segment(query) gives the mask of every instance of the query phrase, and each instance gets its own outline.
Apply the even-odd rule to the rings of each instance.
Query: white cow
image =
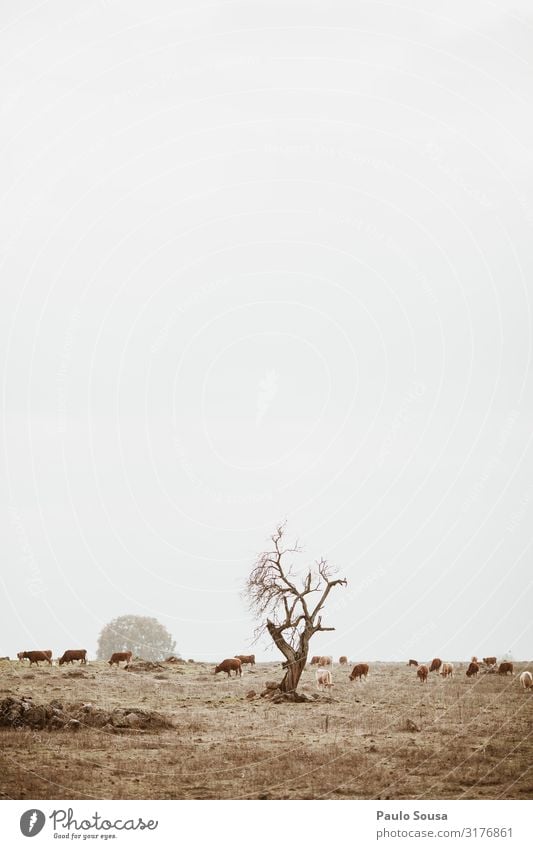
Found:
[[[521,673],[519,680],[525,690],[533,689],[533,676],[530,671],[525,671]]]
[[[452,677],[453,675],[453,664],[451,663],[443,663],[442,668],[440,673],[442,677],[446,678],[447,677]]]
[[[331,672],[328,668],[320,667],[316,671],[316,676],[317,688],[319,691],[326,690],[326,691],[330,690],[333,685]]]

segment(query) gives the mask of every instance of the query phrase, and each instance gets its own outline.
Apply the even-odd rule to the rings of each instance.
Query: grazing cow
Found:
[[[118,668],[120,662],[124,661],[126,666],[130,663],[132,656],[132,651],[125,651],[123,652],[119,652],[113,653],[109,661],[108,662],[111,667],[115,663]]]
[[[231,676],[231,671],[235,671],[235,676],[242,676],[242,665],[240,659],[236,658],[232,658],[224,659],[215,669],[214,674],[221,672],[226,672],[229,678]]]
[[[408,663],[408,666],[411,667],[411,666],[418,667],[418,661],[413,659],[410,659]]]
[[[347,656],[340,656],[339,660],[339,664],[342,665],[347,665],[348,661],[348,660]]]
[[[521,684],[525,690],[533,689],[533,677],[530,671],[523,671],[521,674],[519,679]]]
[[[488,666],[496,665],[497,661],[497,657],[493,656],[489,657],[487,657],[483,658],[483,663]]]
[[[74,660],[79,660],[80,664],[86,664],[87,662],[86,658],[87,650],[77,649],[79,650],[66,650],[63,654],[61,658],[59,658],[59,665],[63,665],[64,663],[68,663],[72,664]]]
[[[351,681],[357,680],[359,678],[362,682],[363,676],[366,680],[368,674],[369,668],[368,664],[364,663],[359,663],[354,666],[351,673],[349,677]]]
[[[454,676],[453,675],[453,664],[449,663],[443,663],[442,668],[440,674],[445,678]]]
[[[320,657],[321,656],[313,656],[310,662],[310,665],[319,665]]]
[[[434,658],[431,663],[429,670],[429,672],[433,672],[434,671],[438,672],[439,671],[442,664],[442,662],[440,658]]]
[[[317,689],[321,691],[325,689],[327,691],[331,689],[333,685],[331,672],[328,668],[323,668],[319,666],[315,673],[317,685]]]
[[[249,664],[253,666],[254,664],[255,666],[255,655],[251,654],[253,655],[237,655],[234,657],[240,660],[242,665]]]
[[[420,683],[427,683],[427,680],[429,672],[428,667],[424,665],[418,667],[417,671],[417,675],[420,681]]]
[[[503,675],[503,674],[507,675],[509,673],[514,676],[513,666],[513,662],[503,662],[499,664],[498,673]]]
[[[479,664],[474,662],[470,662],[468,669],[466,671],[466,676],[470,678],[470,677],[477,676],[479,672]]]
[[[28,652],[26,651],[22,653],[22,658],[26,658],[30,660],[30,666],[34,663],[38,666],[40,661],[46,661],[51,667],[52,663],[52,653],[49,649],[45,651],[32,651]]]
[[[18,660],[21,661],[28,657],[28,653],[26,652],[18,652],[17,655]],[[52,659],[52,651],[50,650],[44,650],[42,653],[47,656],[46,657],[47,659],[51,661]],[[31,666],[31,661],[30,664]]]
[[[333,662],[333,657],[331,656],[321,656],[319,659],[319,666],[324,667],[331,666]]]

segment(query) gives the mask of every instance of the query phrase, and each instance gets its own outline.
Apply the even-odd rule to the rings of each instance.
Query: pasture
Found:
[[[324,693],[314,703],[274,704],[263,698],[246,698],[251,689],[259,696],[268,680],[281,680],[282,672],[279,662],[244,668],[242,679],[213,674],[214,664],[188,663],[135,672],[92,661],[85,667],[31,667],[18,661],[0,662],[0,700],[25,698],[32,705],[59,703],[63,712],[78,716],[80,709],[110,711],[121,708],[155,712],[166,720],[162,728],[125,727],[117,720],[96,728],[81,721],[72,728],[33,728],[25,725],[0,727],[0,744],[3,768],[0,777],[0,798],[22,798],[274,799],[531,798],[533,794],[533,694],[522,689],[518,677],[530,664],[516,663],[514,676],[485,675],[470,680],[465,677],[466,664],[455,663],[455,677],[446,680],[432,672],[425,685],[418,682],[415,669],[399,663],[371,663],[368,681],[349,682],[350,667],[334,665],[331,701]],[[306,667],[298,690],[310,694],[316,692],[314,668]]]

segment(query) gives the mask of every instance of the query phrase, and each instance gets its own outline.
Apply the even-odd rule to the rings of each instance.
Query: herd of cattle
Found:
[[[498,665],[496,656],[487,657],[480,661],[474,655],[465,673],[468,678],[475,677],[481,672],[515,675],[513,663],[509,661],[503,661]],[[419,664],[415,659],[409,659],[407,666],[416,668],[417,676],[420,683],[427,683],[430,672],[436,672],[446,679],[453,677],[454,667],[452,663],[444,662],[436,656],[429,664]],[[311,665],[317,665],[316,675],[317,689],[322,690],[331,688],[333,684],[331,669],[334,659],[330,656],[312,656]],[[349,677],[351,681],[366,679],[369,671],[369,666],[365,663],[359,663],[354,665]],[[533,674],[525,670],[520,676],[519,680],[525,690],[533,690]],[[343,666],[348,664],[347,656],[340,656],[339,665]]]
[[[512,662],[508,661],[503,661],[498,666],[496,656],[485,657],[481,662],[476,656],[473,656],[466,671],[466,676],[469,678],[477,676],[480,672],[497,673],[504,675],[510,674],[514,675],[514,667]],[[421,683],[425,683],[430,672],[439,672],[444,678],[453,676],[454,668],[452,663],[443,663],[440,658],[433,658],[430,664],[426,664],[420,665],[416,660],[410,659],[407,665],[417,667],[417,675]],[[520,677],[520,681],[527,681],[531,679],[531,673],[527,672]],[[525,689],[529,689],[530,684],[524,684]]]
[[[39,665],[39,662],[45,662],[52,666],[52,650],[42,650],[40,651],[25,651],[17,653],[17,657],[20,662],[26,659],[30,660],[30,666],[33,664]],[[76,660],[80,661],[80,665],[87,663],[87,650],[83,649],[71,650],[64,651],[62,656],[57,659],[60,666],[66,663],[72,664]],[[132,658],[132,651],[114,653],[108,662],[111,667],[114,663],[118,666],[120,661],[130,662]]]
[[[498,665],[496,657],[487,657],[480,661],[474,655],[465,673],[468,678],[475,677],[481,672],[492,673],[496,672],[502,675],[514,674],[514,667],[511,661],[503,661]],[[430,673],[435,672],[441,675],[444,679],[453,677],[454,667],[452,663],[444,662],[439,658],[435,657],[429,664],[419,664],[415,659],[409,659],[407,666],[416,668],[418,680],[422,683],[426,683]],[[315,674],[318,691],[328,690],[333,687],[333,678],[332,674],[333,656],[317,656],[311,657],[310,666],[317,666]],[[255,664],[255,655],[239,655],[232,658],[227,658],[215,667],[215,674],[225,671],[229,678],[234,671],[236,677],[242,675],[242,666],[246,663]],[[362,680],[367,678],[370,666],[366,663],[355,663],[349,676],[350,681]],[[533,675],[528,671],[524,671],[520,676],[520,682],[525,690],[533,690]],[[340,656],[339,665],[344,666],[349,664],[347,656]]]
[[[495,656],[486,657],[481,660],[473,656],[466,671],[467,678],[477,677],[480,673],[497,673],[501,675],[514,675],[514,665],[509,661],[498,662]],[[416,668],[417,677],[420,683],[426,683],[431,672],[435,672],[445,678],[453,678],[454,666],[449,662],[444,662],[436,656],[429,664],[419,664],[415,659],[409,659],[407,666]],[[333,663],[332,656],[317,656],[311,658],[310,665],[317,667],[315,675],[318,690],[329,690],[333,685],[332,669]],[[242,676],[242,665],[255,665],[255,655],[237,655],[226,659],[215,667],[214,674],[225,672],[230,678],[233,671],[236,676]],[[30,665],[45,662],[52,666],[52,650],[24,651],[17,654],[18,661],[29,659]],[[87,664],[87,651],[83,649],[71,649],[66,651],[58,659],[59,665],[78,661],[82,664]],[[349,677],[351,681],[367,679],[370,665],[365,663],[355,663]],[[132,659],[132,651],[124,651],[111,654],[108,664],[112,666],[124,662],[127,668]],[[533,676],[531,672],[523,671],[518,679],[525,690],[533,690]],[[348,665],[348,656],[340,656],[339,665],[344,666]]]
[[[508,661],[503,661],[498,665],[496,656],[485,657],[480,662],[477,657],[473,656],[467,668],[465,673],[468,678],[477,677],[480,672],[487,673],[496,673],[507,676],[509,674],[514,675],[514,666],[512,662]],[[436,672],[445,678],[452,677],[454,672],[454,668],[452,663],[443,663],[440,658],[434,658],[429,665],[423,664],[420,666],[416,660],[410,659],[407,665],[417,667],[417,677],[421,683],[426,683],[430,672]],[[523,671],[520,676],[519,680],[525,690],[533,690],[533,675],[528,671]]]

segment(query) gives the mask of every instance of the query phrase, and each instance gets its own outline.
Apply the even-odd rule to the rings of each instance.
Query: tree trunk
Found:
[[[285,675],[280,685],[280,689],[282,693],[288,693],[296,691],[299,681],[307,660],[307,655],[300,655],[299,653],[295,655],[294,660],[288,660]]]
[[[281,653],[285,656],[286,660],[283,665],[286,670],[285,674],[280,685],[280,691],[283,693],[292,693],[296,691],[300,678],[307,661],[309,646],[310,633],[307,626],[300,635],[298,649],[294,648],[284,640],[279,629],[271,622],[267,619],[267,629]]]

